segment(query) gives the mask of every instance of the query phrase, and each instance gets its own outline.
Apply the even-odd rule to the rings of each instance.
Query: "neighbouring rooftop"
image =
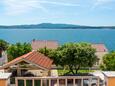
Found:
[[[31,43],[32,48],[33,50],[37,50],[41,48],[45,48],[45,47],[49,49],[54,49],[58,48],[59,45],[57,41],[51,40],[33,40]],[[97,52],[108,52],[108,50],[104,44],[92,44],[92,47],[96,49]]]
[[[107,77],[115,77],[115,71],[104,71],[103,74]]]
[[[101,77],[99,78],[102,80],[104,80],[104,75],[102,71],[97,71],[90,73],[91,74],[95,76]]]
[[[6,73],[0,72],[0,79],[8,79],[11,75],[11,73]]]
[[[33,40],[31,44],[33,50],[37,50],[41,48],[45,48],[45,47],[49,49],[54,49],[58,48],[58,42],[53,40]]]
[[[108,50],[104,44],[92,44],[92,47],[96,49],[96,52],[108,52]]]

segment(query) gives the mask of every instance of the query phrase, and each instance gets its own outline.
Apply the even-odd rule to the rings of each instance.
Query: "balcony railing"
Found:
[[[15,85],[18,86],[102,86],[104,85],[100,85],[100,78],[99,77],[91,76],[61,76],[57,77],[16,77],[15,82],[16,82]]]

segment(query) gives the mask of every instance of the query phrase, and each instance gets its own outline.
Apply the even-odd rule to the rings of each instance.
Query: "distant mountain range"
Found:
[[[66,24],[60,24],[46,23],[40,23],[42,24],[38,24],[24,25],[18,25],[6,26],[2,26],[1,24],[0,29],[115,29],[115,26],[84,26],[80,25]]]

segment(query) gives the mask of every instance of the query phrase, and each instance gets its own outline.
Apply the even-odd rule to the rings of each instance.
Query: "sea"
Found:
[[[109,49],[107,50],[111,51],[115,50],[115,29],[108,29],[110,28],[106,29],[47,29],[49,28],[45,29],[40,28],[42,29],[33,28],[35,29],[0,29],[0,39],[2,39],[8,41],[10,43],[14,44],[18,42],[27,42],[32,43],[30,42],[34,39],[39,40],[52,40],[59,41],[57,42],[61,45],[68,42],[82,42],[97,43],[101,43],[105,44],[105,46]]]

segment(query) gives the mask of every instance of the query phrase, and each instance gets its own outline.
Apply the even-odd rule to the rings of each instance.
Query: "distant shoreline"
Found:
[[[2,26],[1,24],[0,29],[46,29],[44,30],[49,29],[53,29],[51,30],[56,29],[115,29],[115,26],[86,26],[80,25],[66,24],[59,24],[45,23],[40,23],[42,24],[37,24],[33,25],[35,24],[29,25],[18,25],[6,26]]]
[[[89,29],[94,30],[98,29],[102,30],[105,29],[109,29],[107,30],[111,29],[115,30],[115,28],[0,28],[1,31],[3,29],[6,30],[4,29],[9,30],[11,29],[12,31],[13,29],[18,30],[24,30],[22,29],[27,30],[33,30],[31,29],[36,30],[38,29],[39,30],[59,30],[57,29],[62,30],[75,30],[79,29],[77,30],[81,29],[85,29],[83,30]]]

